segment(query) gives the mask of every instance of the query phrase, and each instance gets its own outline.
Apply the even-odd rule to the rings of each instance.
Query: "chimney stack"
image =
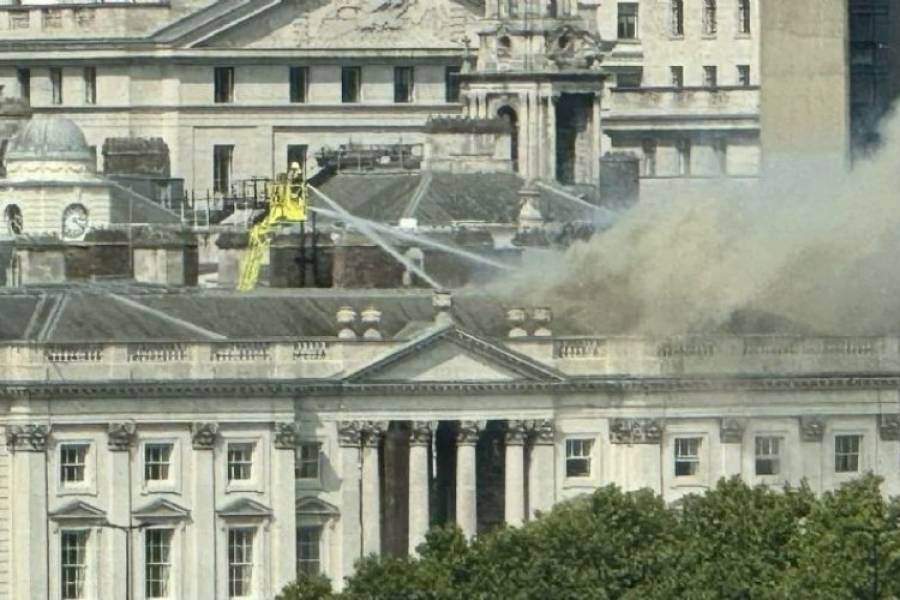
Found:
[[[522,308],[512,308],[507,311],[507,319],[511,327],[508,335],[510,338],[523,337],[528,335],[527,331],[523,328],[526,318],[526,311]]]
[[[351,306],[343,306],[338,309],[336,316],[338,327],[338,331],[337,338],[343,340],[357,340],[357,335],[353,327],[357,318],[357,313]]]
[[[363,339],[368,340],[382,340],[382,334],[380,330],[380,323],[382,312],[370,306],[361,312],[361,320],[364,330]]]
[[[435,317],[435,323],[439,325],[449,324],[453,321],[451,313],[452,303],[452,297],[450,291],[440,290],[436,290],[432,296],[432,306],[436,309],[437,313]]]
[[[536,328],[533,334],[536,337],[548,337],[552,336],[552,332],[549,326],[552,319],[552,310],[548,307],[535,307],[533,313],[533,319],[536,324]]]

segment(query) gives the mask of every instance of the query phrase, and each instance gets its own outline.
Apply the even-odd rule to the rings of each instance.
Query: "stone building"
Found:
[[[124,598],[129,585],[135,598],[268,598],[299,571],[326,573],[338,586],[360,556],[371,553],[403,554],[415,548],[429,526],[455,521],[470,535],[505,522],[518,525],[559,501],[613,482],[628,490],[648,487],[671,502],[714,485],[718,478],[739,475],[751,483],[777,486],[805,479],[819,493],[870,470],[885,478],[885,493],[900,494],[900,356],[896,337],[823,337],[758,333],[646,338],[603,334],[546,308],[519,308],[479,295],[404,291],[207,292],[106,284],[0,291],[0,429],[0,598]]]

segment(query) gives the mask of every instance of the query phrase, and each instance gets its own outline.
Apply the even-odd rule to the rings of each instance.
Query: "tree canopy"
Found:
[[[370,556],[360,561],[355,575],[347,580],[343,592],[333,593],[324,578],[302,578],[284,590],[277,600],[372,600],[379,599],[446,600],[464,598],[543,600],[591,599],[660,600],[678,597],[697,599],[884,599],[900,597],[900,502],[883,497],[880,479],[868,475],[818,497],[805,486],[775,490],[765,487],[750,487],[739,479],[723,480],[705,494],[690,495],[670,507],[649,490],[624,493],[613,485],[557,505],[552,511],[518,528],[502,528],[468,540],[454,527],[432,529],[414,557],[403,558]]]

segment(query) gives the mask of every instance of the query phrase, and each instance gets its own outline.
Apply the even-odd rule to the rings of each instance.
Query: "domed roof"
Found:
[[[28,121],[10,141],[6,154],[6,161],[26,160],[55,161],[94,161],[95,157],[88,146],[82,131],[73,121],[65,118],[41,118]]]

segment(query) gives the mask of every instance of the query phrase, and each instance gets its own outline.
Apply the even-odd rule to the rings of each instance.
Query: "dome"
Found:
[[[10,141],[6,154],[6,161],[94,161],[95,157],[88,145],[81,130],[73,121],[63,118],[42,118],[28,121]]]

